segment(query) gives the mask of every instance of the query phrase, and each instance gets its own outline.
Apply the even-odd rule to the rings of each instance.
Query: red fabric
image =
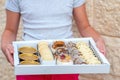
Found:
[[[57,74],[53,75],[20,75],[16,76],[16,80],[78,80],[78,74]]]

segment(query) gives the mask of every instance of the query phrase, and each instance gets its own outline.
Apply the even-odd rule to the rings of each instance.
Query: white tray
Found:
[[[70,39],[65,39],[49,40],[44,40],[28,41],[17,41],[13,42],[14,50],[15,51],[14,56],[14,65],[15,75],[28,75],[43,74],[80,74],[78,73],[82,74],[95,73],[109,73],[110,69],[110,65],[106,58],[105,57],[102,53],[100,53],[95,44],[94,40],[91,38],[74,38]],[[20,65],[19,62],[18,52],[18,48],[22,46],[31,46],[35,48],[37,47],[37,43],[41,41],[46,41],[50,43],[55,42],[53,41],[58,41],[56,40],[61,40],[65,42],[72,41],[74,42],[79,41],[83,41],[89,44],[90,44],[90,45],[94,52],[97,57],[101,60],[102,64],[90,64],[74,65]]]

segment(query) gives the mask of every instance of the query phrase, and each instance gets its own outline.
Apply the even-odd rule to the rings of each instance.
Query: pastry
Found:
[[[49,47],[48,48],[48,43],[46,42],[41,42],[39,43],[38,44],[38,48],[40,55],[42,59],[43,60],[48,61],[52,61],[54,59],[53,56],[53,55]]]
[[[58,55],[63,54],[69,54],[68,49],[63,47],[59,47],[61,48],[57,48],[55,53]]]
[[[57,41],[53,43],[52,48],[55,49],[58,47],[65,47],[65,43],[62,41]]]
[[[62,41],[56,41],[52,44],[51,49],[54,55],[55,53],[58,48],[63,48],[61,47],[66,48],[66,46],[64,42]]]
[[[34,60],[38,60],[39,58],[37,55],[28,53],[21,53],[23,54],[19,54],[19,58],[23,60],[31,60],[29,61]]]
[[[92,52],[92,48],[91,50],[89,46],[87,43],[83,42],[79,41],[81,42],[77,42],[76,45],[76,46],[79,51],[79,53],[80,51],[82,55],[81,56],[82,60],[83,58],[87,64],[101,64],[101,61],[95,56],[93,50]]]
[[[36,61],[21,61],[20,64],[25,65],[39,65],[40,63]]]
[[[79,52],[77,48],[75,43],[71,42],[68,42],[67,47],[69,51],[69,53],[71,56],[74,63],[75,64],[86,64],[85,60],[81,58],[82,56],[81,52]]]
[[[57,61],[57,65],[73,65],[73,62],[70,55],[66,54],[60,54],[62,55],[58,55]]]
[[[34,48],[29,46],[24,46],[22,47],[21,47],[17,50],[21,53],[36,53],[38,51]]]

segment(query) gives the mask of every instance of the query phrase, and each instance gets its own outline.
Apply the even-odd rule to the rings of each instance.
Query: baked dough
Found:
[[[78,48],[79,52],[81,52],[82,55],[81,58],[84,59],[87,64],[101,64],[101,61],[95,56],[93,51],[90,49],[88,44],[84,42],[80,41],[76,43],[76,47]]]
[[[19,54],[19,58],[23,60],[28,60],[26,61],[31,60],[29,61],[34,60],[38,60],[39,57],[37,55],[29,53],[21,53],[23,54]]]
[[[39,42],[38,45],[38,50],[41,56],[42,60],[48,61],[52,61],[54,59],[53,56],[53,55],[49,47],[48,48],[48,43],[46,42]]]

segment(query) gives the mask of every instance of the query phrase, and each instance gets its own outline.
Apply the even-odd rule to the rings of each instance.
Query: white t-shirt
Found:
[[[72,16],[73,8],[83,5],[85,2],[85,0],[7,0],[6,5],[6,9],[7,9],[14,12],[19,12],[21,15],[23,23],[23,39],[26,40],[31,40],[48,39],[55,39],[68,38],[72,37],[72,33],[73,34],[71,30],[72,26]]]

